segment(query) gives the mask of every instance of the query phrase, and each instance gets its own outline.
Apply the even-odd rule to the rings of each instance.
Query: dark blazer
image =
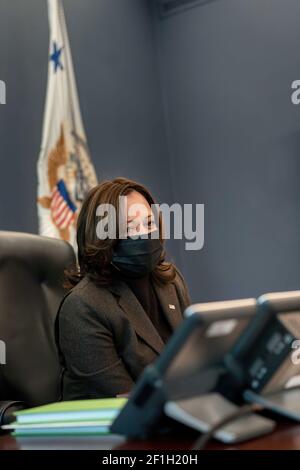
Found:
[[[148,316],[128,285],[123,280],[116,280],[111,287],[98,287],[86,275],[63,299],[59,308],[56,320],[56,340],[63,368],[62,379],[62,394],[61,399],[65,400],[110,397],[130,391],[139,376],[145,367],[156,359],[164,348],[163,342]],[[183,311],[191,303],[187,287],[181,274],[177,269],[176,276],[173,282],[166,285],[154,285],[160,304],[173,331],[179,326],[183,319]]]

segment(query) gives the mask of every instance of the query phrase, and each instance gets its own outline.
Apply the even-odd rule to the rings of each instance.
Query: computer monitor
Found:
[[[251,299],[195,304],[188,307],[184,313],[184,320],[173,335],[157,360],[152,364],[146,367],[131,393],[127,403],[110,427],[112,432],[122,434],[136,438],[145,438],[156,432],[168,432],[171,427],[170,421],[164,416],[163,409],[167,400],[175,400],[213,391],[217,386],[221,376],[226,372],[223,363],[224,357],[250,323],[257,310],[256,299]]]
[[[224,363],[232,378],[230,387],[226,384],[222,390],[227,398],[235,399],[247,389],[262,395],[268,394],[300,385],[300,360],[293,360],[300,336],[300,291],[289,291],[291,292],[271,293],[260,296],[257,302],[258,312],[231,350],[225,356]]]

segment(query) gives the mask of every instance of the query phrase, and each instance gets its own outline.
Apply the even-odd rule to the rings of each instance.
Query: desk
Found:
[[[190,432],[190,435],[183,437],[161,437],[145,441],[127,441],[124,437],[117,435],[90,437],[54,438],[45,437],[35,438],[23,438],[18,440],[8,435],[0,436],[0,450],[45,449],[43,450],[56,449],[68,449],[125,450],[190,450],[197,436],[197,433]],[[251,450],[300,450],[300,424],[287,421],[282,421],[272,434],[237,445],[226,445],[213,441],[206,447],[210,450],[230,449]]]

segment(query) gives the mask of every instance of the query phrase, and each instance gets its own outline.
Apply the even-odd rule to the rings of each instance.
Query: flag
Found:
[[[61,0],[48,0],[48,8],[50,35],[48,63],[48,76],[41,148],[37,165],[38,175],[38,196],[37,201],[39,225],[39,231],[41,235],[60,238],[69,242],[76,248],[76,223],[81,204],[88,191],[97,184],[97,177],[90,156],[80,110],[72,59],[63,8]]]

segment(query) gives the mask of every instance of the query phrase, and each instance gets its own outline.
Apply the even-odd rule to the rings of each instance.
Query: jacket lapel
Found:
[[[173,331],[180,325],[183,320],[183,313],[181,310],[175,286],[173,283],[169,283],[163,286],[158,284],[154,284],[154,288],[155,290],[161,306],[168,321]]]
[[[126,314],[130,322],[138,335],[153,349],[158,353],[161,353],[165,345],[151,321],[143,308],[128,285],[123,280],[116,280],[110,288],[111,291],[118,296],[118,304]],[[183,319],[183,314],[182,314],[175,286],[172,283],[162,286],[154,282],[154,288],[163,311],[173,331],[179,326]]]
[[[130,288],[125,282],[119,280],[110,287],[111,291],[118,296],[118,304],[126,314],[129,320],[136,332],[155,352],[160,353],[165,346],[157,331],[143,308],[135,296]]]

